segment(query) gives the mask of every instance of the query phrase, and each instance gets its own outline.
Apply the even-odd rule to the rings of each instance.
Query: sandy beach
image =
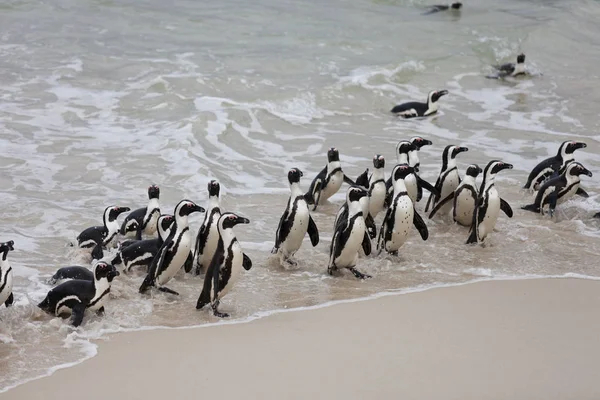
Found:
[[[233,399],[240,398],[263,399],[513,399],[600,399],[600,383],[598,379],[600,286],[598,281],[567,279],[537,279],[516,281],[491,281],[336,305],[320,309],[276,314],[250,323],[189,329],[150,331],[118,334],[99,344],[99,355],[75,367],[58,371],[54,375],[22,385],[1,395],[0,399],[173,399],[206,398]]]

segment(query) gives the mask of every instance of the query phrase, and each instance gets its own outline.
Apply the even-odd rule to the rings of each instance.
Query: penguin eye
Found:
[[[235,218],[236,217],[232,215],[232,216],[227,217],[231,220],[234,220]]]

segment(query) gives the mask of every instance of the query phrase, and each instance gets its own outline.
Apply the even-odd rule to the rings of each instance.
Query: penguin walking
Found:
[[[428,239],[428,229],[422,218],[415,209],[413,202],[408,194],[404,180],[415,169],[407,164],[400,164],[395,166],[392,173],[392,177],[394,181],[394,197],[387,211],[379,232],[377,247],[379,254],[385,249],[390,255],[398,255],[398,250],[407,240],[412,224],[416,227],[424,241]]]
[[[103,261],[98,261],[93,268],[93,274],[94,278],[92,281],[76,279],[70,280],[59,285],[50,290],[44,300],[38,304],[38,307],[50,314],[55,316],[72,315],[71,324],[76,327],[82,323],[86,308],[87,309],[101,315],[104,311],[104,305],[110,291],[112,280],[120,274],[113,266]]]
[[[478,196],[477,204],[474,211],[473,220],[470,230],[470,234],[467,241],[467,244],[483,242],[489,233],[493,232],[500,210],[502,210],[511,219],[514,214],[510,206],[505,200],[501,198],[495,186],[495,177],[497,173],[505,169],[512,169],[513,165],[497,160],[491,160],[484,169],[483,177]]]
[[[135,232],[136,240],[142,240],[142,234],[149,236],[153,236],[156,232],[158,219],[161,214],[159,204],[160,188],[155,185],[148,186],[148,197],[149,199],[147,207],[137,209],[128,214],[121,225],[120,234],[124,236],[131,232]]]
[[[439,108],[438,100],[443,96],[448,94],[448,90],[438,90],[429,92],[427,99],[425,103],[415,101],[403,103],[394,107],[391,111],[392,113],[404,118],[410,118],[428,116],[436,114]]]
[[[362,246],[364,253],[368,256],[371,252],[371,242],[366,227],[363,212],[363,208],[359,200],[367,195],[367,191],[357,186],[351,186],[347,191],[348,217],[344,219],[340,218],[335,228],[330,248],[330,254],[328,266],[328,274],[332,276],[334,271],[340,268],[347,268],[359,279],[371,278],[371,276],[360,272],[356,268],[358,257],[359,248]]]
[[[316,225],[310,214],[304,195],[299,185],[300,179],[303,175],[302,171],[297,168],[292,168],[288,173],[288,179],[291,193],[285,210],[279,222],[276,234],[275,245],[270,253],[275,254],[280,253],[280,263],[286,262],[291,265],[296,265],[295,261],[291,259],[300,247],[307,231],[313,248],[319,243],[319,233]]]
[[[461,181],[456,162],[456,156],[462,152],[467,152],[469,148],[451,145],[446,146],[442,154],[442,165],[440,173],[434,186],[439,193],[438,195],[431,194],[425,208],[426,213],[430,208],[433,209],[440,200],[445,198],[456,190]],[[448,204],[442,207],[441,213],[447,213],[452,205]]]
[[[488,76],[488,78],[496,79],[500,78],[521,76],[527,74],[525,63],[525,54],[522,53],[517,56],[517,63],[507,63],[499,65],[492,66],[497,70],[497,74]]]
[[[370,218],[374,219],[384,210],[387,191],[385,177],[385,159],[383,155],[378,154],[374,156],[373,161],[374,170],[369,180],[368,191],[368,199],[369,207],[368,211]]]
[[[171,227],[169,236],[164,242],[153,259],[148,273],[139,289],[139,293],[144,293],[153,285],[163,292],[178,295],[179,293],[164,286],[168,282],[172,279],[175,275],[184,265],[190,256],[191,244],[192,239],[189,231],[188,220],[188,216],[195,212],[205,212],[204,208],[189,200],[184,199],[179,202],[175,208],[174,213],[175,221]]]
[[[229,314],[219,312],[218,308],[220,301],[230,290],[235,285],[241,274],[242,268],[248,271],[252,266],[252,261],[242,250],[240,245],[233,231],[233,227],[240,223],[247,224],[250,222],[247,218],[242,217],[230,212],[225,212],[220,217],[218,221],[218,230],[220,235],[217,249],[205,275],[203,288],[197,302],[196,309],[201,309],[206,305],[210,303],[214,315],[221,318],[230,316]]]
[[[364,219],[367,232],[370,238],[372,239],[376,237],[376,226],[373,217],[369,214],[370,205],[370,201],[367,190],[367,195],[359,200]],[[349,204],[347,201],[339,208],[334,221],[334,230],[340,221],[348,219],[349,209]],[[359,188],[361,186],[355,185]]]
[[[219,239],[218,226],[218,221],[221,215],[219,198],[220,194],[220,183],[216,180],[212,180],[208,183],[209,203],[202,225],[198,230],[194,253],[196,266],[195,274],[198,275],[209,266],[212,259],[217,248]]]
[[[583,142],[573,141],[565,141],[560,146],[556,155],[557,156],[550,157],[537,164],[530,173],[526,183],[523,187],[523,189],[534,190],[538,190],[543,182],[556,174],[561,175],[564,171],[568,163],[574,160],[574,153],[577,149],[586,148],[587,144]]]
[[[414,149],[409,151],[408,156],[408,164],[418,173],[420,169],[420,160],[418,154],[421,148],[427,145],[432,145],[432,142],[419,136],[415,136],[410,139],[410,143],[414,145]]]
[[[13,277],[12,268],[7,258],[9,251],[14,251],[14,241],[11,240],[6,242],[0,243],[0,305],[4,304],[7,308],[13,304],[14,298],[12,291],[13,287]]]
[[[320,171],[318,175],[314,179],[311,184],[309,190],[305,195],[308,204],[314,205],[313,210],[314,212],[318,205],[325,201],[335,194],[340,188],[343,182],[353,185],[356,184],[349,178],[343,172],[339,158],[339,151],[333,147],[328,150],[328,163],[324,169]]]
[[[93,248],[98,245],[105,248],[111,246],[119,230],[119,226],[117,219],[119,215],[130,210],[128,207],[110,206],[104,210],[103,217],[103,226],[93,226],[85,229],[77,236],[78,246],[81,248]]]
[[[438,202],[429,215],[430,219],[446,204],[453,200],[453,220],[457,223],[463,226],[470,227],[473,221],[473,215],[478,196],[478,189],[476,183],[476,178],[483,170],[476,164],[472,164],[467,167],[465,176],[454,192],[450,193],[447,197]]]
[[[522,207],[522,209],[537,212],[543,215],[545,206],[549,205],[549,212],[551,217],[553,216],[556,206],[563,203],[576,194],[580,194],[584,197],[588,197],[587,193],[580,188],[580,175],[586,175],[592,178],[592,173],[578,162],[573,161],[567,165],[566,170],[562,175],[551,178],[544,182],[537,193],[534,203]]]

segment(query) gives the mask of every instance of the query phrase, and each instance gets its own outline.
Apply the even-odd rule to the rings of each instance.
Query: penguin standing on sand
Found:
[[[209,204],[202,224],[198,231],[196,241],[194,254],[196,267],[195,274],[198,275],[207,268],[211,261],[218,246],[219,236],[217,224],[221,214],[220,207],[220,183],[216,180],[211,180],[208,184]]]
[[[514,215],[510,206],[505,200],[501,198],[495,186],[495,177],[497,173],[505,169],[512,169],[513,165],[497,160],[491,160],[484,169],[483,180],[480,187],[477,203],[474,213],[467,244],[483,242],[489,233],[493,232],[500,210],[502,210],[510,219]]]
[[[12,268],[7,258],[9,251],[14,251],[14,241],[11,240],[7,242],[0,243],[0,305],[4,304],[7,307],[13,305],[14,297],[12,292],[13,286],[13,277]]]
[[[113,242],[119,230],[119,226],[117,219],[119,215],[130,210],[128,207],[110,206],[104,210],[103,217],[103,226],[94,226],[87,228],[77,236],[78,246],[81,248],[93,248],[99,245],[102,247],[109,247]]]
[[[313,180],[308,191],[305,196],[308,204],[314,204],[313,211],[316,210],[317,206],[331,197],[339,190],[343,182],[353,185],[355,184],[352,180],[345,175],[341,167],[338,150],[332,147],[328,151],[328,164]]]
[[[433,209],[440,200],[445,198],[456,190],[461,181],[456,162],[456,156],[462,152],[468,151],[468,148],[451,145],[445,147],[442,156],[442,166],[438,177],[434,187],[435,187],[439,194],[435,195],[431,193],[425,208],[426,213],[430,208]],[[447,213],[452,205],[448,204],[442,207],[441,213]]]
[[[586,148],[587,144],[583,142],[573,141],[565,141],[560,146],[557,155],[546,159],[537,164],[530,173],[526,183],[523,187],[523,189],[534,190],[538,190],[542,183],[554,175],[563,173],[568,163],[574,160],[574,153],[577,149]]]
[[[443,96],[448,94],[447,90],[430,91],[427,98],[427,102],[423,103],[414,101],[403,103],[394,107],[391,111],[394,114],[404,118],[409,118],[429,116],[437,113],[439,107],[438,100]]]
[[[175,220],[171,228],[169,236],[164,242],[158,251],[152,262],[148,273],[139,289],[139,293],[144,293],[152,286],[157,287],[160,291],[176,295],[178,295],[177,292],[166,287],[164,285],[170,281],[186,262],[189,258],[192,245],[192,239],[189,231],[188,220],[188,216],[195,212],[205,212],[204,208],[189,200],[184,199],[179,202],[175,208],[174,213]]]
[[[280,253],[280,263],[284,261],[291,265],[297,264],[291,258],[301,246],[304,236],[308,233],[313,247],[317,245],[319,241],[319,233],[316,225],[310,214],[304,195],[299,185],[300,179],[303,175],[302,171],[297,168],[292,168],[288,173],[288,179],[291,193],[285,210],[279,222],[276,234],[275,245],[270,253],[275,254]]]
[[[157,223],[158,219],[161,214],[159,204],[160,188],[154,184],[148,187],[148,197],[149,199],[147,207],[137,209],[128,214],[121,225],[120,234],[124,236],[130,232],[136,232],[136,239],[141,240],[142,238],[142,233],[148,236],[153,236],[157,230]]]
[[[573,161],[568,164],[565,171],[562,175],[551,178],[544,182],[537,193],[534,203],[522,207],[522,209],[540,213],[544,216],[544,207],[548,204],[550,216],[553,216],[556,206],[563,203],[569,199],[575,194],[579,194],[583,197],[589,197],[585,191],[580,188],[580,175],[586,175],[592,178],[592,173],[578,162]]]
[[[241,274],[242,268],[246,270],[250,270],[252,266],[252,261],[242,250],[233,230],[234,226],[241,223],[248,224],[249,220],[230,212],[226,212],[221,215],[218,222],[218,228],[220,236],[218,246],[214,256],[207,270],[204,281],[204,286],[197,302],[196,309],[200,309],[210,303],[214,315],[221,318],[230,316],[226,313],[222,313],[217,310],[221,299],[225,296],[238,280]]]

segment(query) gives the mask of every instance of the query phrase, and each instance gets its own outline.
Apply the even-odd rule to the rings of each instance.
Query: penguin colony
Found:
[[[429,234],[425,219],[417,212],[416,204],[423,199],[424,190],[429,193],[424,210],[429,220],[438,215],[451,215],[453,222],[465,227],[466,244],[485,243],[493,231],[501,211],[510,218],[514,217],[512,208],[501,196],[495,185],[497,173],[514,166],[500,160],[491,160],[483,169],[475,164],[468,165],[462,177],[457,165],[457,157],[469,148],[457,145],[446,146],[442,153],[442,166],[434,186],[420,177],[419,149],[433,143],[421,136],[399,141],[396,147],[396,163],[386,181],[385,157],[379,153],[373,157],[373,171],[366,170],[354,180],[344,173],[337,148],[330,148],[327,153],[327,164],[312,181],[306,194],[301,188],[302,171],[296,167],[288,171],[290,196],[277,228],[272,252],[284,267],[297,265],[294,257],[307,234],[313,247],[319,245],[319,231],[311,213],[347,184],[346,199],[336,214],[326,273],[332,275],[341,270],[347,270],[360,280],[372,277],[357,269],[359,255],[397,254],[415,227],[422,240],[428,240]],[[71,316],[71,325],[80,326],[87,310],[102,315],[112,282],[119,275],[118,266],[126,273],[141,267],[147,274],[138,291],[143,294],[153,289],[174,295],[179,293],[165,285],[181,270],[205,277],[196,307],[201,309],[208,305],[216,317],[228,317],[217,309],[221,300],[252,265],[250,257],[244,253],[233,229],[236,225],[251,223],[246,217],[220,210],[220,183],[212,179],[208,184],[208,204],[206,209],[187,199],[180,200],[171,214],[162,214],[159,204],[160,190],[155,184],[148,187],[148,206],[130,211],[129,207],[109,206],[103,212],[103,225],[86,228],[77,237],[77,247],[90,250],[94,263],[91,270],[81,266],[61,267],[48,282],[53,285],[66,280],[51,289],[37,307],[55,316]],[[557,206],[576,195],[588,198],[588,194],[580,185],[582,175],[593,176],[591,172],[574,159],[574,152],[587,146],[583,142],[565,141],[559,147],[556,155],[540,162],[530,173],[523,189],[536,193],[532,202],[521,209],[553,216]],[[446,90],[430,91],[425,102],[408,101],[392,108],[391,113],[402,118],[428,117],[437,113],[440,98],[450,93]],[[14,249],[14,241],[0,242],[0,305],[11,306],[14,300],[12,270],[7,254]],[[517,62],[494,66],[498,73],[487,78],[499,79],[527,75],[524,54],[518,54]],[[188,216],[197,212],[204,213],[204,219],[194,239],[188,224]],[[433,6],[426,14],[442,11],[458,12],[463,4],[456,2],[449,5]],[[104,251],[116,247],[116,253],[110,262],[105,260]],[[120,225],[117,220],[120,214],[129,212]],[[375,221],[382,213],[383,217],[378,227]],[[482,179],[480,184],[475,183],[480,174]]]

